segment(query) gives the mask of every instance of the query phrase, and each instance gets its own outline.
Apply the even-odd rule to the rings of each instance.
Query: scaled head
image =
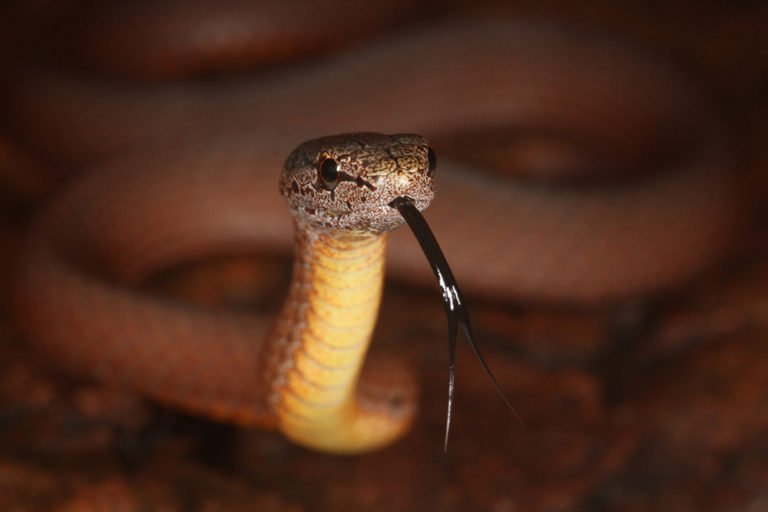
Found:
[[[398,211],[389,204],[398,197],[408,196],[420,211],[425,209],[432,200],[435,157],[427,141],[422,136],[407,134],[352,133],[314,139],[301,144],[287,158],[280,181],[280,191],[287,199],[293,215],[307,227],[320,230],[355,230],[379,233],[397,228],[404,222]]]

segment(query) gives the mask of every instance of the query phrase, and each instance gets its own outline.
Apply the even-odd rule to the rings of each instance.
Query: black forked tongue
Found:
[[[458,329],[460,325],[472,350],[500,396],[520,424],[524,424],[503,392],[481,352],[474,335],[467,307],[456,281],[441,249],[426,221],[409,197],[398,197],[390,203],[391,207],[396,208],[407,223],[417,239],[437,279],[443,295],[443,299],[448,321],[449,339],[449,378],[447,416],[443,451],[447,452],[448,442],[452,417],[455,382],[456,349]]]

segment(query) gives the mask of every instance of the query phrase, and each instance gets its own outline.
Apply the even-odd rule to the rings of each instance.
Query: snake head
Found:
[[[435,167],[435,156],[426,139],[418,135],[406,134],[388,135],[368,132],[337,135],[310,140],[297,147],[287,158],[280,180],[280,191],[287,199],[293,216],[304,226],[317,230],[347,230],[379,233],[395,229],[404,223],[403,217],[390,205],[396,198],[407,197],[420,212],[429,205],[433,197],[433,179]]]

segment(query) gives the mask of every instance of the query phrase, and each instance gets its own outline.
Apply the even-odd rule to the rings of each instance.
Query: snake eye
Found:
[[[332,190],[338,183],[340,175],[338,162],[334,159],[327,155],[321,155],[317,165],[318,175],[321,182],[328,190]]]
[[[427,176],[431,178],[434,176],[436,170],[437,162],[437,158],[435,152],[430,146],[428,149],[428,167]]]

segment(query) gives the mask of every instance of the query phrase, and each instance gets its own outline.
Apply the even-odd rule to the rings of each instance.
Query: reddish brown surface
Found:
[[[504,408],[467,350],[460,351],[456,421],[447,458],[441,452],[447,374],[444,319],[436,294],[398,287],[388,292],[375,344],[381,349],[398,351],[420,369],[424,407],[411,434],[393,447],[363,457],[340,458],[304,452],[271,433],[237,430],[159,408],[129,393],[76,382],[57,373],[55,365],[42,366],[8,320],[4,299],[0,332],[0,509],[17,511],[262,510],[303,511],[321,510],[668,511],[768,510],[768,381],[768,355],[764,339],[768,333],[765,208],[758,208],[752,242],[732,249],[739,255],[675,293],[651,302],[614,304],[600,310],[560,306],[544,308],[524,303],[498,303],[480,296],[471,297],[476,327],[493,368],[527,425],[520,428]],[[603,18],[602,25],[623,28],[663,46],[669,43],[728,94],[738,120],[742,153],[760,178],[766,159],[754,146],[762,143],[766,124],[748,92],[764,81],[765,63],[748,57],[760,52],[734,49],[758,37],[748,28],[759,24],[760,9],[741,8],[729,17],[714,5],[695,9],[703,20],[679,6],[670,10],[692,15],[683,37],[670,38],[664,27],[680,28],[679,17],[659,19],[651,8],[627,7],[627,13],[575,7],[563,10],[540,6],[543,12],[585,21]],[[251,290],[267,276],[272,291],[281,289],[278,262],[255,265],[243,259],[199,266],[159,285],[164,291],[209,304],[232,302],[270,307],[269,295]],[[5,295],[17,238],[24,224],[15,205],[2,220],[2,291]],[[29,198],[24,180],[11,182],[20,203]],[[736,65],[724,57],[737,55],[742,63],[735,78],[725,73]],[[691,37],[714,25],[721,37]],[[755,181],[756,196],[766,198],[764,179]],[[14,170],[1,176],[27,176]]]
[[[98,503],[106,493],[124,493],[127,500],[180,511],[184,501],[233,508],[229,493],[239,493],[238,504],[273,503],[277,510],[338,510],[361,507],[371,510],[420,510],[438,503],[441,510],[590,510],[597,502],[611,510],[698,510],[723,510],[714,504],[759,504],[767,473],[759,455],[768,423],[765,391],[768,360],[760,332],[737,338],[722,337],[674,356],[638,359],[604,349],[597,352],[611,358],[590,371],[573,367],[542,369],[540,364],[485,342],[490,362],[527,425],[520,428],[500,403],[467,350],[460,350],[456,422],[447,459],[440,452],[445,400],[444,326],[442,312],[432,296],[388,293],[379,334],[379,349],[398,351],[420,367],[425,406],[413,432],[397,445],[377,453],[355,458],[328,457],[296,448],[272,433],[233,430],[149,409],[118,393],[97,394],[97,388],[62,387],[62,382],[42,376],[17,349],[7,351],[2,393],[6,421],[2,431],[3,469],[9,503],[28,503],[28,510],[46,510],[46,503]]]

